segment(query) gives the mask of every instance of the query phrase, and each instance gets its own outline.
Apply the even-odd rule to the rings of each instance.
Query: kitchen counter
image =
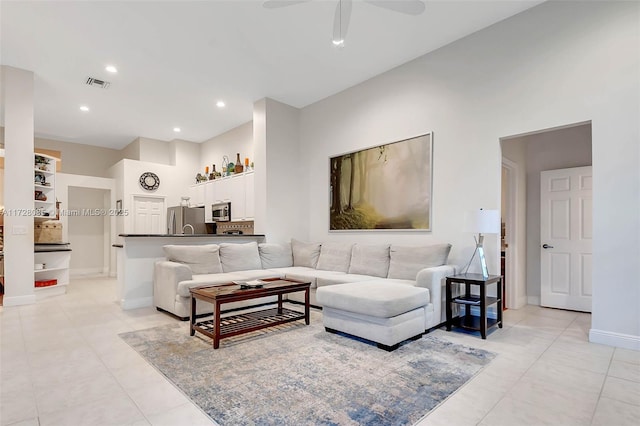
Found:
[[[69,243],[60,242],[62,243],[34,243],[34,253],[47,252],[56,252],[73,251],[69,247]]]
[[[261,234],[257,235],[197,234],[119,234],[119,241],[114,245],[122,247],[117,247],[117,271],[119,290],[119,299],[122,310],[134,309],[153,306],[153,284],[154,262],[165,258],[163,245],[194,245],[228,243],[242,243],[253,242],[260,243],[265,241],[265,236]]]

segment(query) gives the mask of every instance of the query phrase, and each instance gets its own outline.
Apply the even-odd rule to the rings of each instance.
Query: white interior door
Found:
[[[166,233],[165,222],[165,217],[166,211],[164,198],[141,196],[134,196],[134,226],[133,233],[140,234],[162,234]]]
[[[541,172],[541,306],[573,310],[591,312],[592,282],[592,166],[545,171]]]

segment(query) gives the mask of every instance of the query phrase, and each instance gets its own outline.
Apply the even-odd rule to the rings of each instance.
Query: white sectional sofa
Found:
[[[384,244],[372,245],[330,242],[326,243],[303,242],[294,239],[288,244],[262,243],[228,243],[193,246],[164,246],[166,260],[156,261],[154,273],[154,301],[157,308],[185,320],[190,316],[190,296],[189,289],[197,286],[221,284],[236,280],[249,280],[271,277],[290,278],[311,282],[311,305],[320,306],[315,296],[317,288],[340,284],[368,282],[382,282],[399,286],[415,286],[427,289],[425,305],[425,331],[444,322],[444,277],[455,273],[455,266],[446,263],[451,246],[447,243],[415,247]],[[225,309],[230,309],[269,302],[275,300],[265,298],[225,305]],[[212,305],[199,302],[197,314],[212,313]],[[303,293],[289,294],[289,300],[303,301]]]

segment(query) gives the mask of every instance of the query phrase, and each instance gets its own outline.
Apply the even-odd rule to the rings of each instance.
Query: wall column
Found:
[[[28,304],[35,302],[34,287],[34,219],[33,215],[34,203],[33,193],[34,163],[34,72],[3,66],[1,72],[2,101],[4,106],[5,144],[5,166],[4,195],[5,210],[4,227],[4,245],[5,287],[4,306]]]
[[[308,182],[307,171],[301,168],[299,137],[300,110],[268,98],[254,102],[253,125],[255,168],[255,232],[265,234],[267,242],[289,242],[291,237],[304,238],[308,237],[308,216],[305,212],[308,196],[303,190]]]

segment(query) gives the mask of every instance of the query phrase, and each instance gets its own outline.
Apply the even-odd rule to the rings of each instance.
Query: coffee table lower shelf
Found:
[[[279,309],[276,307],[273,308],[234,315],[221,318],[219,339],[238,335],[294,321],[305,319],[305,313],[285,308]],[[215,339],[215,320],[211,319],[195,323],[192,329],[214,339]]]

